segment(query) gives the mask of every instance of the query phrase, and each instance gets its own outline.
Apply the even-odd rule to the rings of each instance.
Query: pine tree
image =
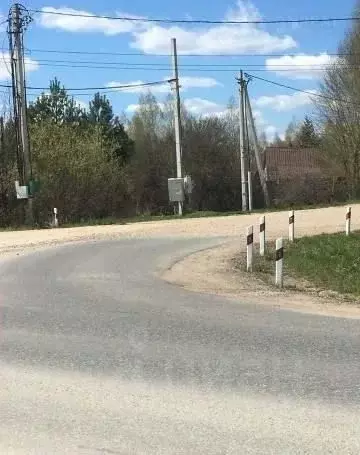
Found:
[[[311,119],[307,116],[306,115],[303,123],[304,124],[302,124],[298,133],[296,139],[298,143],[301,147],[317,147],[319,144],[319,138],[317,134],[316,133],[314,125]]]
[[[69,96],[65,89],[57,78],[50,80],[49,93],[42,93],[34,102],[30,104],[28,111],[29,117],[31,122],[36,123],[48,121],[58,124],[80,124],[84,119],[85,115],[84,111],[76,102],[73,97]]]
[[[114,115],[113,108],[107,96],[96,93],[89,104],[89,111],[87,114],[87,119],[89,124],[96,127],[99,133],[99,139],[101,142],[102,148],[106,150],[109,156],[118,158],[123,163],[127,162],[133,154],[134,148],[134,144],[127,134],[123,125],[120,121],[119,117]]]

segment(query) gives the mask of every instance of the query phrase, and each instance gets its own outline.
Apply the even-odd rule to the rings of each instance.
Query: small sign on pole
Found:
[[[351,231],[351,207],[347,207],[346,214],[346,235],[349,236]]]
[[[295,216],[294,211],[289,211],[289,240],[290,242],[294,242],[295,236],[294,225],[295,227]]]
[[[247,228],[247,269],[248,272],[252,272],[253,268],[253,226],[251,226]]]
[[[259,220],[259,250],[260,256],[264,256],[265,254],[265,248],[266,236],[265,231],[266,225],[265,220],[265,216],[261,216]]]
[[[283,240],[284,239],[280,238],[276,240],[276,257],[275,259],[276,263],[275,282],[276,286],[280,287],[281,289],[283,286],[283,261],[284,255]]]
[[[17,199],[28,199],[29,197],[29,195],[28,186],[24,185],[20,185],[19,181],[15,181],[15,187]]]

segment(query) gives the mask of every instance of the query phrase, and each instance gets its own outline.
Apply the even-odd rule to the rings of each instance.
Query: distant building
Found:
[[[311,148],[289,147],[267,147],[264,152],[263,156],[265,172],[272,201],[276,205],[287,205],[303,203],[309,204],[316,203],[330,203],[336,200],[342,200],[346,198],[346,192],[344,174],[340,168],[325,158],[319,149]]]

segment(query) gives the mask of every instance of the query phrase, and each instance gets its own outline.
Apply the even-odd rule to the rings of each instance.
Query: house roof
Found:
[[[267,147],[264,152],[264,158],[266,171],[269,180],[286,179],[290,179],[296,177],[315,176],[342,176],[343,174],[337,166],[330,163],[324,156],[319,149],[313,148],[285,147]]]

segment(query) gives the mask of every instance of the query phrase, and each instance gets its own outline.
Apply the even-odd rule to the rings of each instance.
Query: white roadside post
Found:
[[[253,268],[253,226],[251,226],[247,228],[247,270],[248,272],[252,272]]]
[[[253,199],[252,180],[252,172],[250,171],[248,171],[248,204],[249,212],[252,212],[253,208]]]
[[[59,227],[58,216],[58,209],[56,208],[53,209],[54,213],[54,227],[57,228]]]
[[[349,236],[351,231],[351,207],[347,207],[346,214],[346,235]]]
[[[264,256],[265,254],[265,247],[266,237],[265,230],[266,226],[265,221],[265,216],[261,216],[259,220],[259,248],[260,256]]]
[[[294,231],[295,223],[295,216],[294,211],[289,211],[289,240],[290,242],[294,242],[295,236],[295,229]]]
[[[283,240],[284,239],[280,238],[276,240],[276,263],[275,282],[276,286],[280,287],[281,289],[283,286],[283,261],[284,255]]]

